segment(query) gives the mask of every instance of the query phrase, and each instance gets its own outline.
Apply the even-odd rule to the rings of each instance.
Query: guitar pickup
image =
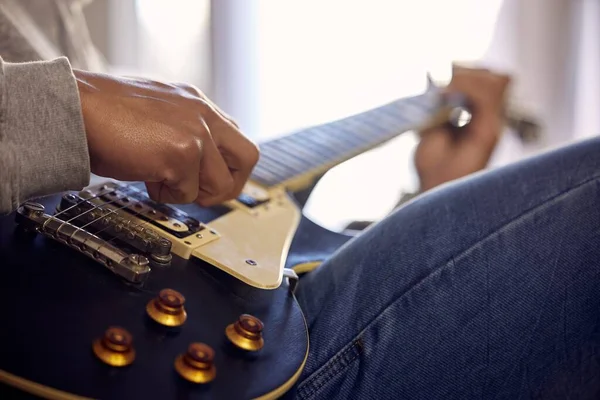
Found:
[[[96,205],[103,203],[108,206],[116,207],[126,212],[137,219],[143,220],[156,228],[168,233],[177,238],[185,238],[198,233],[204,228],[198,220],[177,209],[165,204],[160,204],[150,199],[147,194],[131,186],[117,184],[112,182],[109,182],[104,184],[89,188],[79,193],[82,198],[89,200]]]
[[[125,251],[115,246],[101,238],[69,222],[45,213],[45,208],[41,204],[29,202],[18,208],[16,216],[17,223],[27,230],[37,232],[66,245],[93,259],[127,281],[134,283],[141,283],[145,281],[151,271],[148,258],[143,255]]]
[[[160,204],[150,199],[147,193],[130,185],[113,182],[106,182],[85,189],[76,194],[64,195],[58,210],[66,213],[68,208],[81,200],[85,201],[78,210],[73,209],[71,218],[76,217],[78,223],[92,223],[95,229],[104,229],[124,243],[149,256],[153,263],[168,263],[173,254],[185,259],[190,258],[194,250],[220,239],[219,232],[193,216],[180,209],[167,204]],[[204,221],[214,221],[230,211],[228,207],[212,208],[197,208],[191,210]],[[95,213],[93,218],[84,213],[90,206],[96,208],[89,213]],[[111,213],[97,221],[100,212]],[[103,227],[102,222],[108,224]]]

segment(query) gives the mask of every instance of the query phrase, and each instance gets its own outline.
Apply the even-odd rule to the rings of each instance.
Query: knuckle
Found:
[[[212,122],[217,120],[221,118],[217,111],[214,108],[207,100],[201,97],[197,97],[192,100],[194,102],[194,106],[198,113],[208,122],[208,121]]]
[[[177,181],[180,176],[180,174],[179,170],[175,168],[176,164],[175,165],[171,164],[172,165],[168,165],[161,170],[162,179],[163,181],[172,182]]]
[[[224,117],[234,128],[235,129],[239,131],[241,129],[239,123],[234,119],[230,116],[226,114],[223,114]]]
[[[192,136],[188,136],[183,139],[181,139],[174,144],[174,162],[181,166],[189,165],[189,163],[199,162],[201,157],[202,141],[198,137]]]
[[[188,93],[197,97],[204,97],[202,92],[194,85],[186,82],[176,82],[172,84]]]
[[[192,134],[197,136],[206,137],[210,135],[210,130],[206,121],[204,117],[200,117],[194,122],[194,126],[192,128]]]

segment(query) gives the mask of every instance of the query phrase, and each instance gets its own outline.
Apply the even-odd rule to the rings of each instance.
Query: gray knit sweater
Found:
[[[36,196],[41,196],[66,190],[79,190],[88,184],[90,176],[89,156],[77,85],[68,60],[63,57],[56,60],[18,64],[7,63],[1,60],[0,87],[0,213],[6,213],[15,209],[21,202]]]
[[[79,0],[0,0],[0,214],[9,213],[25,200],[66,190],[79,190],[89,183],[90,175],[89,156],[77,85],[70,66],[100,70],[102,61],[89,41]]]

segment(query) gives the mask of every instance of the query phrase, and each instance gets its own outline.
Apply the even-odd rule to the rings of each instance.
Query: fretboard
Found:
[[[261,155],[250,179],[264,186],[286,185],[301,178],[310,178],[323,173],[334,166],[364,152],[374,148],[394,138],[404,132],[419,128],[432,120],[439,110],[439,92],[432,87],[426,92],[417,96],[400,99],[376,108],[332,122],[303,129],[289,135],[261,144]]]

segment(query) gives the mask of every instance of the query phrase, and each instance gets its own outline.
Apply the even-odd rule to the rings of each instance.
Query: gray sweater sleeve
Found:
[[[68,60],[63,57],[54,60],[26,63],[6,63],[0,57],[0,214],[11,212],[21,203],[34,197],[47,195],[66,190],[79,190],[88,184],[90,177],[89,155],[77,84]]]

